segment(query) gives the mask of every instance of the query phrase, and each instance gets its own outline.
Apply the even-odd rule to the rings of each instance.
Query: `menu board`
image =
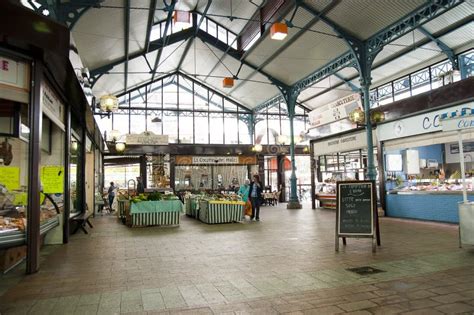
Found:
[[[20,189],[20,167],[0,166],[0,184],[1,184],[11,191],[12,190]]]
[[[373,181],[354,181],[350,182],[337,182],[337,234],[343,236],[374,236],[374,222],[375,200],[375,185]]]
[[[43,189],[43,193],[64,193],[64,168],[61,166],[43,166],[41,169],[41,181]]]

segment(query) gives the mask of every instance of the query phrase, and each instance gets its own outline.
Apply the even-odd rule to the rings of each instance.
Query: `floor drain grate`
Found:
[[[364,266],[362,267],[350,268],[346,269],[346,270],[357,273],[357,274],[362,275],[370,275],[380,273],[385,271],[372,267],[368,266]]]

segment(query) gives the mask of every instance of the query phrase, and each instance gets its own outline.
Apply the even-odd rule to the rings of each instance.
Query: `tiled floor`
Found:
[[[23,276],[21,269],[0,278],[0,314],[30,313],[35,314],[110,314],[116,313],[163,314],[173,313],[192,314],[335,314],[340,313],[363,314],[413,314],[474,313],[474,248],[458,249],[456,226],[381,218],[382,245],[374,255],[371,251],[370,241],[366,239],[348,239],[348,245],[337,254],[334,250],[335,215],[333,211],[304,209],[300,210],[286,210],[283,206],[262,208],[261,222],[246,222],[241,224],[207,225],[183,216],[180,227],[128,228],[120,224],[111,215],[94,219],[95,227],[90,235],[75,234],[68,245],[43,248],[42,270],[35,275]],[[370,276],[360,276],[345,269],[368,265],[386,271]]]

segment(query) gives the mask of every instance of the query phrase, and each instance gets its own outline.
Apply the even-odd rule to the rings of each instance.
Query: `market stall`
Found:
[[[453,131],[442,132],[440,118],[443,113],[460,111],[472,107],[468,103],[393,121],[379,125],[377,129],[378,137],[382,143],[384,159],[386,212],[387,216],[454,223],[459,223],[458,203],[463,201],[463,187],[461,179],[463,174],[467,174],[469,178],[466,184],[466,195],[471,197],[474,193],[472,184],[474,148],[471,144],[474,137],[474,132],[470,131],[463,133],[464,144],[462,149],[459,145],[457,133]],[[466,159],[466,171],[461,170],[460,163],[460,153],[463,148]]]
[[[169,225],[179,225],[180,214],[182,210],[182,203],[178,200],[163,200],[159,201],[145,201],[137,203],[132,203],[130,208],[131,224],[134,227],[142,226]]]
[[[356,129],[339,135],[311,141],[312,148],[316,162],[316,177],[318,180],[315,184],[315,194],[314,198],[319,201],[319,206],[328,209],[335,209],[336,205],[336,182],[343,180],[364,180],[367,169],[367,143],[365,131]],[[374,136],[374,143],[376,141]]]
[[[202,222],[210,224],[227,223],[237,222],[242,221],[243,216],[243,212],[245,204],[243,201],[217,200],[206,200],[202,199],[199,204],[199,218]]]

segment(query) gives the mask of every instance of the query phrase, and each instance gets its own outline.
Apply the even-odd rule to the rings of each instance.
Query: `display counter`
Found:
[[[202,222],[210,224],[225,223],[237,222],[242,221],[245,202],[241,201],[230,201],[208,200],[201,200],[199,203],[199,218]]]
[[[132,202],[130,208],[130,222],[133,227],[144,226],[169,225],[179,225],[180,214],[183,208],[183,205],[180,200],[160,200],[158,201],[150,201]]]
[[[14,228],[16,229],[0,230],[0,248],[6,248],[18,246],[26,244],[26,234],[24,229]],[[43,221],[40,225],[40,236],[44,235],[51,230],[59,225],[59,216],[56,216]]]
[[[458,203],[463,201],[462,191],[434,191],[430,190],[424,191],[408,191],[410,190],[400,191],[394,190],[387,193],[386,198],[386,216],[395,217],[434,221],[453,223],[459,223],[458,207]],[[468,196],[474,199],[474,192],[469,192]]]
[[[336,194],[324,193],[318,193],[317,195],[316,193],[316,198],[319,202],[321,208],[330,209],[336,209]]]

